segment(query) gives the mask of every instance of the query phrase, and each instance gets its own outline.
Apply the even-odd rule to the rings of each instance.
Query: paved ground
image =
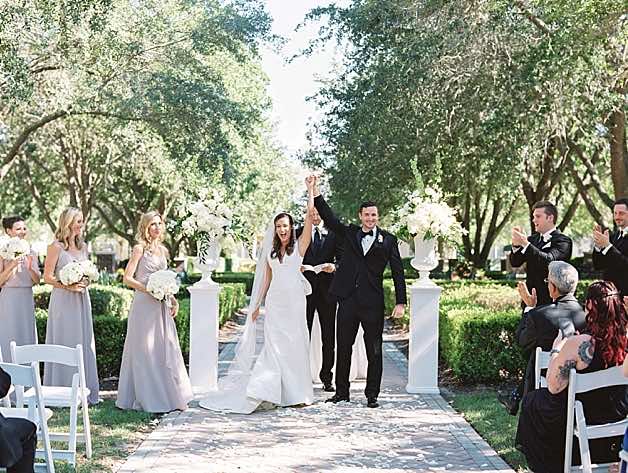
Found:
[[[316,402],[311,406],[296,408],[281,408],[247,415],[219,414],[201,409],[195,401],[188,410],[169,414],[120,469],[120,473],[143,472],[159,473],[232,472],[382,472],[390,473],[451,471],[460,473],[481,471],[500,473],[513,471],[442,397],[437,395],[410,395],[405,392],[407,361],[392,340],[384,343],[385,354],[384,375],[379,409],[366,409],[362,382],[352,383],[352,402],[335,405],[322,402],[329,394],[315,388]],[[233,344],[224,338],[220,364],[222,372],[233,355]],[[234,329],[232,337],[237,337],[238,331]]]

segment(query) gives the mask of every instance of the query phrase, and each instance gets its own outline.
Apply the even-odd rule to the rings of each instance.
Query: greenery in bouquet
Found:
[[[393,226],[393,230],[401,239],[409,241],[416,235],[420,235],[425,239],[439,239],[454,245],[466,231],[462,227],[456,216],[456,211],[446,203],[442,194],[437,190],[429,187],[422,191],[416,191],[409,195],[405,204],[396,211],[394,217],[396,223]]]

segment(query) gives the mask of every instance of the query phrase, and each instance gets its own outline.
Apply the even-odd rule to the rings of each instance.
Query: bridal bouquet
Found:
[[[396,212],[397,223],[394,230],[402,236],[421,236],[426,240],[438,238],[454,243],[460,236],[466,233],[456,218],[455,210],[444,202],[441,193],[428,187],[424,192],[415,192],[410,195],[407,202]]]
[[[183,219],[181,227],[184,234],[191,237],[203,237],[210,241],[215,241],[221,239],[227,235],[231,230],[233,214],[230,208],[224,203],[224,199],[215,191],[211,193],[202,190],[198,200],[188,204],[182,209]]]
[[[69,263],[60,270],[59,275],[62,284],[67,285],[75,284],[81,281],[85,278],[91,282],[96,282],[99,278],[99,271],[95,264],[89,260],[82,261],[74,261]]]
[[[15,237],[3,240],[0,244],[0,255],[3,259],[12,260],[16,259],[23,256],[27,256],[30,252],[30,247],[29,243],[25,240]]]
[[[146,288],[149,293],[156,299],[161,301],[166,299],[175,294],[179,291],[179,286],[176,277],[177,276],[175,272],[168,270],[159,270],[150,275]]]

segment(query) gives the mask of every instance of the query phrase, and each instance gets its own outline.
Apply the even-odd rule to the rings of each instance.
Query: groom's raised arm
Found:
[[[343,223],[338,219],[322,196],[323,195],[318,194],[314,199],[314,205],[318,211],[322,219],[328,227],[336,233],[340,235],[344,235],[344,231],[345,227]]]

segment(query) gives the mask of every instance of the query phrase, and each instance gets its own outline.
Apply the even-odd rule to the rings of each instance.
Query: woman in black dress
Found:
[[[529,469],[537,473],[559,473],[563,471],[564,462],[569,372],[574,366],[579,373],[593,372],[622,364],[626,355],[628,319],[627,309],[619,292],[613,283],[606,281],[597,281],[589,286],[585,302],[586,320],[586,333],[561,340],[560,331],[555,341],[547,374],[547,387],[530,392],[523,398],[516,438],[516,446],[526,457]],[[602,424],[622,420],[628,415],[628,386],[612,386],[576,395],[582,401],[587,424]],[[621,437],[589,440],[592,462],[618,462],[618,453],[621,443]],[[573,464],[581,463],[577,440],[573,440]]]

